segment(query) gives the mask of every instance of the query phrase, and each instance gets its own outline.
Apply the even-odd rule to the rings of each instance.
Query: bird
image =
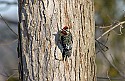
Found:
[[[69,27],[68,26],[64,26],[59,32],[59,39],[58,40],[61,45],[62,49],[62,60],[65,60],[63,59],[67,60],[67,57],[70,57],[72,52],[72,44],[73,46],[72,34],[69,30]]]

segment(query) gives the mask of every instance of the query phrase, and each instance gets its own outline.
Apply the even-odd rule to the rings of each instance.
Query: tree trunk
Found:
[[[21,35],[19,35],[19,43],[20,49],[19,56],[21,65],[20,66],[20,71],[21,79],[24,81],[96,81],[95,57],[95,43],[94,39],[95,35],[94,20],[94,10],[93,6],[94,6],[93,2],[90,0],[19,0],[19,28]],[[57,37],[58,31],[62,29],[65,26],[69,26],[71,32],[73,36],[73,47],[71,57],[70,57],[66,59],[68,60],[64,61],[59,60],[62,59],[62,54],[60,49],[58,48],[57,43]]]

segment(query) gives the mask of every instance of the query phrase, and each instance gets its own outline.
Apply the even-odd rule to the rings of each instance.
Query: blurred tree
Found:
[[[16,16],[17,16],[16,12],[17,6],[17,2],[13,0],[13,3],[12,1],[11,3],[12,0],[0,0],[0,57],[1,55],[0,60],[0,66],[2,63],[3,68],[0,67],[0,81],[6,81],[7,79],[12,73],[16,73],[17,74],[12,77],[18,77],[18,70],[11,70],[13,69],[17,69],[18,67],[18,63],[17,59],[18,61],[17,55],[18,55],[16,50],[17,46],[17,43],[18,35],[16,34],[17,32],[16,33],[17,29],[17,24],[18,20]],[[10,28],[7,27],[9,26]],[[13,30],[14,32],[11,31]]]
[[[125,0],[94,0],[95,2],[95,8],[96,32],[96,38],[97,38],[107,31],[115,26],[117,27],[113,29],[109,32],[99,39],[100,43],[101,43],[107,47],[109,48],[106,52],[105,48],[104,50],[105,46],[102,46],[103,55],[101,52],[97,54],[97,59],[96,57],[97,63],[97,68],[98,66],[97,72],[97,76],[100,76],[105,77],[105,79],[106,80],[103,80],[104,78],[100,79],[100,78],[98,79],[99,81],[109,81],[109,78],[115,75],[115,78],[119,78],[119,81],[120,80],[124,81],[125,75],[124,77],[125,70],[122,68],[125,68],[124,61],[125,63],[125,56],[124,58],[125,50],[124,52],[125,45],[124,40],[125,42],[125,30],[124,23],[122,24],[119,23],[124,22],[125,22],[125,8],[124,3],[125,5]],[[107,70],[109,73],[108,78],[106,78],[107,77]],[[96,49],[100,48],[96,46]],[[103,72],[102,70],[103,67]],[[118,79],[116,79],[117,81]]]
[[[103,25],[107,25],[111,24],[111,23],[113,19],[110,18],[115,18],[116,8],[116,1],[114,0],[95,0],[95,13],[97,14],[94,14],[100,17],[96,22],[97,26],[98,24]],[[103,21],[101,23],[97,23],[101,20]]]

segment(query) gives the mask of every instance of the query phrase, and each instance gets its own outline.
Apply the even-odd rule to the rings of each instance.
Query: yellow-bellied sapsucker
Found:
[[[59,32],[59,43],[61,44],[62,48],[62,55],[63,61],[65,57],[65,61],[67,58],[68,57],[70,57],[72,52],[72,45],[73,43],[72,36],[71,32],[70,32],[68,27],[66,26],[61,30]]]

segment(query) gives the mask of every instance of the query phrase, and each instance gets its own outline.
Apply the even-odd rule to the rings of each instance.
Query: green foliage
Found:
[[[19,79],[14,77],[10,77],[7,81],[19,81]]]
[[[109,77],[117,77],[119,75],[118,71],[113,67],[110,67],[108,73]]]

